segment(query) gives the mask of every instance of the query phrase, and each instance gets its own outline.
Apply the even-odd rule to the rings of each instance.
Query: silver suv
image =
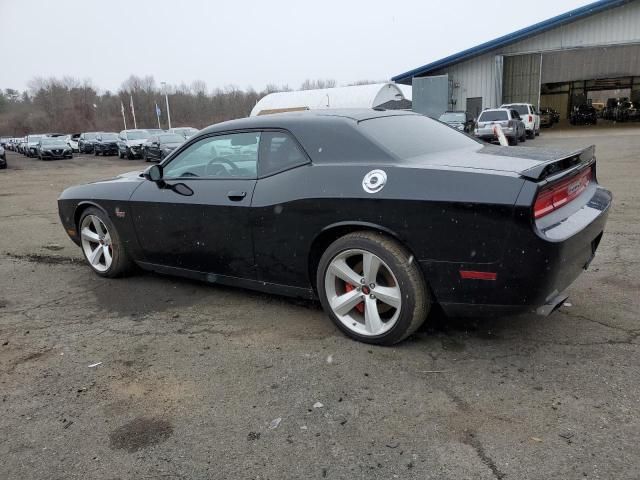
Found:
[[[539,113],[533,105],[528,103],[513,103],[509,104],[504,104],[499,108],[504,108],[516,110],[520,116],[525,126],[527,137],[531,139],[540,134],[540,117]]]
[[[517,145],[519,141],[526,142],[526,133],[525,126],[520,116],[516,110],[505,108],[499,108],[495,109],[487,109],[482,111],[477,121],[477,126],[474,132],[476,137],[489,142],[499,141],[495,126],[499,126],[508,140],[510,145]]]

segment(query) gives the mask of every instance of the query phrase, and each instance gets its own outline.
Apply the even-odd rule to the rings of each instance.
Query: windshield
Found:
[[[114,133],[104,133],[101,135],[102,141],[113,141],[117,140],[117,135]]]
[[[93,140],[97,138],[97,133],[91,132],[93,133],[85,133],[85,139],[88,140]]]
[[[447,112],[440,116],[439,120],[443,122],[464,122],[466,121],[466,117],[465,113],[459,113]]]
[[[500,110],[494,111],[488,111],[482,112],[478,120],[479,122],[496,121],[503,121],[508,120],[508,116],[506,111]]]
[[[420,115],[399,115],[397,116],[379,117],[363,121],[359,123],[364,134],[387,150],[399,159],[406,159],[425,154],[468,147],[477,146],[478,142],[459,132],[428,117]]]
[[[128,131],[130,132],[125,132],[124,137],[129,140],[134,140],[145,139],[149,137],[150,135],[148,132],[144,131]]]
[[[35,142],[39,140],[39,139],[43,137],[43,135],[29,135],[27,138],[27,142]]]
[[[185,140],[184,136],[176,134],[165,134],[159,136],[160,143],[166,144],[167,143],[181,143],[185,141]]]

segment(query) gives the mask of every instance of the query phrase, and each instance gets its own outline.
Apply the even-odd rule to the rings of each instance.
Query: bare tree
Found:
[[[332,88],[336,87],[337,83],[334,79],[315,79],[317,80],[306,79],[301,85],[300,90],[322,89],[327,88]]]

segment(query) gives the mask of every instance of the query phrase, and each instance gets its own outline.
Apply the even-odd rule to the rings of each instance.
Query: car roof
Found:
[[[502,108],[503,107],[499,108],[488,108],[482,111],[481,113],[487,112],[490,111],[508,111],[511,109],[507,108]]]
[[[307,124],[311,123],[335,120],[351,121],[356,123],[362,121],[377,118],[393,116],[420,115],[416,113],[402,110],[349,109],[323,109],[321,110],[313,110],[293,112],[286,112],[250,117],[227,121],[207,127],[200,132],[204,134],[228,130],[259,128],[282,128],[286,129],[291,125],[303,123]]]

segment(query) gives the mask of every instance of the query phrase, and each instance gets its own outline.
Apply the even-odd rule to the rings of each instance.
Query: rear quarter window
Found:
[[[458,131],[428,117],[420,115],[402,115],[373,118],[359,122],[359,129],[363,134],[389,152],[398,159],[406,159],[426,154],[443,151],[463,148],[478,145],[477,141]]]

